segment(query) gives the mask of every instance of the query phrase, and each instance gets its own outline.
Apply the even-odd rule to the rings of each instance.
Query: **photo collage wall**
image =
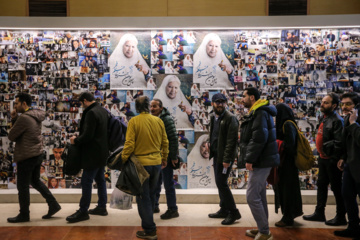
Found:
[[[174,182],[177,189],[198,188],[216,188],[212,163],[204,144],[209,136],[210,115],[212,111],[211,97],[221,91],[228,99],[227,109],[241,121],[247,110],[240,102],[244,89],[251,86],[256,87],[261,91],[261,98],[269,100],[270,104],[287,103],[294,111],[299,127],[311,144],[316,155],[315,140],[316,128],[319,120],[321,99],[329,92],[341,93],[353,91],[360,92],[360,29],[291,29],[293,30],[199,31],[181,30],[133,31],[0,31],[0,173],[1,179],[0,188],[16,188],[16,164],[12,162],[15,143],[9,141],[7,136],[11,126],[10,113],[13,109],[14,96],[19,92],[29,92],[33,98],[32,106],[42,109],[47,113],[42,129],[44,140],[44,160],[40,172],[41,178],[49,188],[81,188],[81,173],[77,176],[64,176],[62,171],[63,163],[61,155],[70,137],[78,134],[79,124],[83,110],[78,101],[79,95],[86,90],[92,92],[103,107],[126,122],[138,114],[135,109],[135,99],[142,95],[162,100],[164,106],[170,113],[176,125],[179,143],[180,169],[174,171]],[[227,184],[233,189],[246,189],[249,172],[243,169],[238,169],[236,159]],[[299,173],[301,189],[316,189],[318,169],[315,165],[312,170]],[[109,189],[114,183],[116,173],[107,169],[105,175]]]

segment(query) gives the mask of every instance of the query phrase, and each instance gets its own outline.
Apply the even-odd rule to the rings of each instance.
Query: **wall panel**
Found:
[[[179,5],[179,1],[173,0],[169,0],[168,16],[263,16],[267,15],[266,10],[266,0],[225,0],[221,1],[215,0],[183,0]]]
[[[95,0],[69,0],[69,16],[77,17],[94,16],[110,17],[115,16],[167,16],[167,1],[165,0],[148,1],[138,0],[126,1],[128,0],[105,0],[101,1]]]
[[[4,0],[0,1],[0,8],[1,10],[0,15],[3,16],[26,16],[28,15],[27,10],[27,0],[13,0],[9,1]]]
[[[308,7],[309,11],[308,14],[311,15],[317,15],[338,14],[356,14],[360,13],[360,1],[358,0],[341,0],[343,1],[335,0],[308,0]]]

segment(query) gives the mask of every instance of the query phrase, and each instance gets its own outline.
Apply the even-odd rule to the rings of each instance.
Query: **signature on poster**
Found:
[[[133,84],[134,80],[133,76],[132,78],[133,70],[133,66],[131,66],[129,67],[130,71],[126,72],[124,69],[125,69],[125,66],[122,66],[118,67],[118,62],[116,62],[116,64],[114,68],[113,73],[115,74],[115,78],[122,78],[122,83],[125,85],[129,86]]]
[[[213,66],[213,70],[208,72],[207,70],[209,67],[210,66],[206,66],[202,68],[201,67],[201,60],[198,65],[196,73],[198,76],[198,78],[206,77],[205,84],[212,86],[216,84],[217,83],[216,72],[216,66]]]

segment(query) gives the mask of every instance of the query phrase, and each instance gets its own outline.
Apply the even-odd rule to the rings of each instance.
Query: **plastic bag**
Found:
[[[110,203],[110,208],[125,210],[132,209],[132,206],[133,196],[128,194],[121,191],[117,188],[114,188],[114,189],[111,196]]]

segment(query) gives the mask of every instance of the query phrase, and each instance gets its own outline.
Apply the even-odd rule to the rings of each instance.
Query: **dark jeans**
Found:
[[[220,200],[220,205],[221,211],[230,212],[228,213],[233,212],[237,210],[235,202],[227,181],[232,167],[231,163],[225,174],[222,173],[223,169],[223,165],[222,163],[218,163],[214,157],[214,165],[213,163],[214,169],[215,179],[216,185],[218,189]]]
[[[141,224],[144,231],[148,233],[156,231],[156,225],[153,219],[153,211],[155,207],[155,190],[158,182],[158,178],[161,170],[161,165],[157,165],[153,166],[144,166],[145,170],[151,175],[143,184],[143,194],[136,197],[138,208],[138,212],[142,221]]]
[[[155,206],[159,206],[159,201],[161,189],[162,182],[164,182],[164,186],[165,190],[166,198],[168,209],[173,210],[177,210],[178,208],[176,204],[176,195],[173,178],[173,170],[169,164],[172,164],[168,162],[168,164],[165,168],[160,171],[158,182],[156,189],[156,199]]]
[[[105,170],[104,167],[100,167],[102,168],[98,168],[91,170],[85,170],[84,168],[81,180],[82,192],[82,196],[80,202],[80,211],[83,212],[87,212],[89,208],[91,202],[92,190],[92,186],[94,179],[95,181],[98,189],[97,194],[98,192],[98,207],[102,208],[106,208],[107,198],[107,194],[106,183],[104,174]]]
[[[38,156],[34,157],[18,162],[17,165],[17,184],[18,194],[20,209],[20,214],[25,216],[29,216],[30,194],[29,187],[30,183],[34,189],[35,189],[45,198],[48,205],[56,203],[56,200],[45,184],[40,180],[40,167],[43,160],[43,155]]]
[[[360,229],[359,209],[356,197],[358,195],[360,198],[360,183],[356,183],[350,171],[349,166],[348,164],[345,164],[344,169],[343,179],[342,192],[346,209],[348,216],[349,224],[348,228],[351,229]]]
[[[337,167],[337,162],[333,160],[329,159],[325,159],[319,158],[318,161],[319,170],[317,186],[318,186],[317,195],[317,201],[316,212],[323,213],[325,210],[328,194],[328,187],[329,183],[334,194],[336,202],[336,213],[341,217],[345,217],[346,212],[341,192],[342,180],[342,173]]]

